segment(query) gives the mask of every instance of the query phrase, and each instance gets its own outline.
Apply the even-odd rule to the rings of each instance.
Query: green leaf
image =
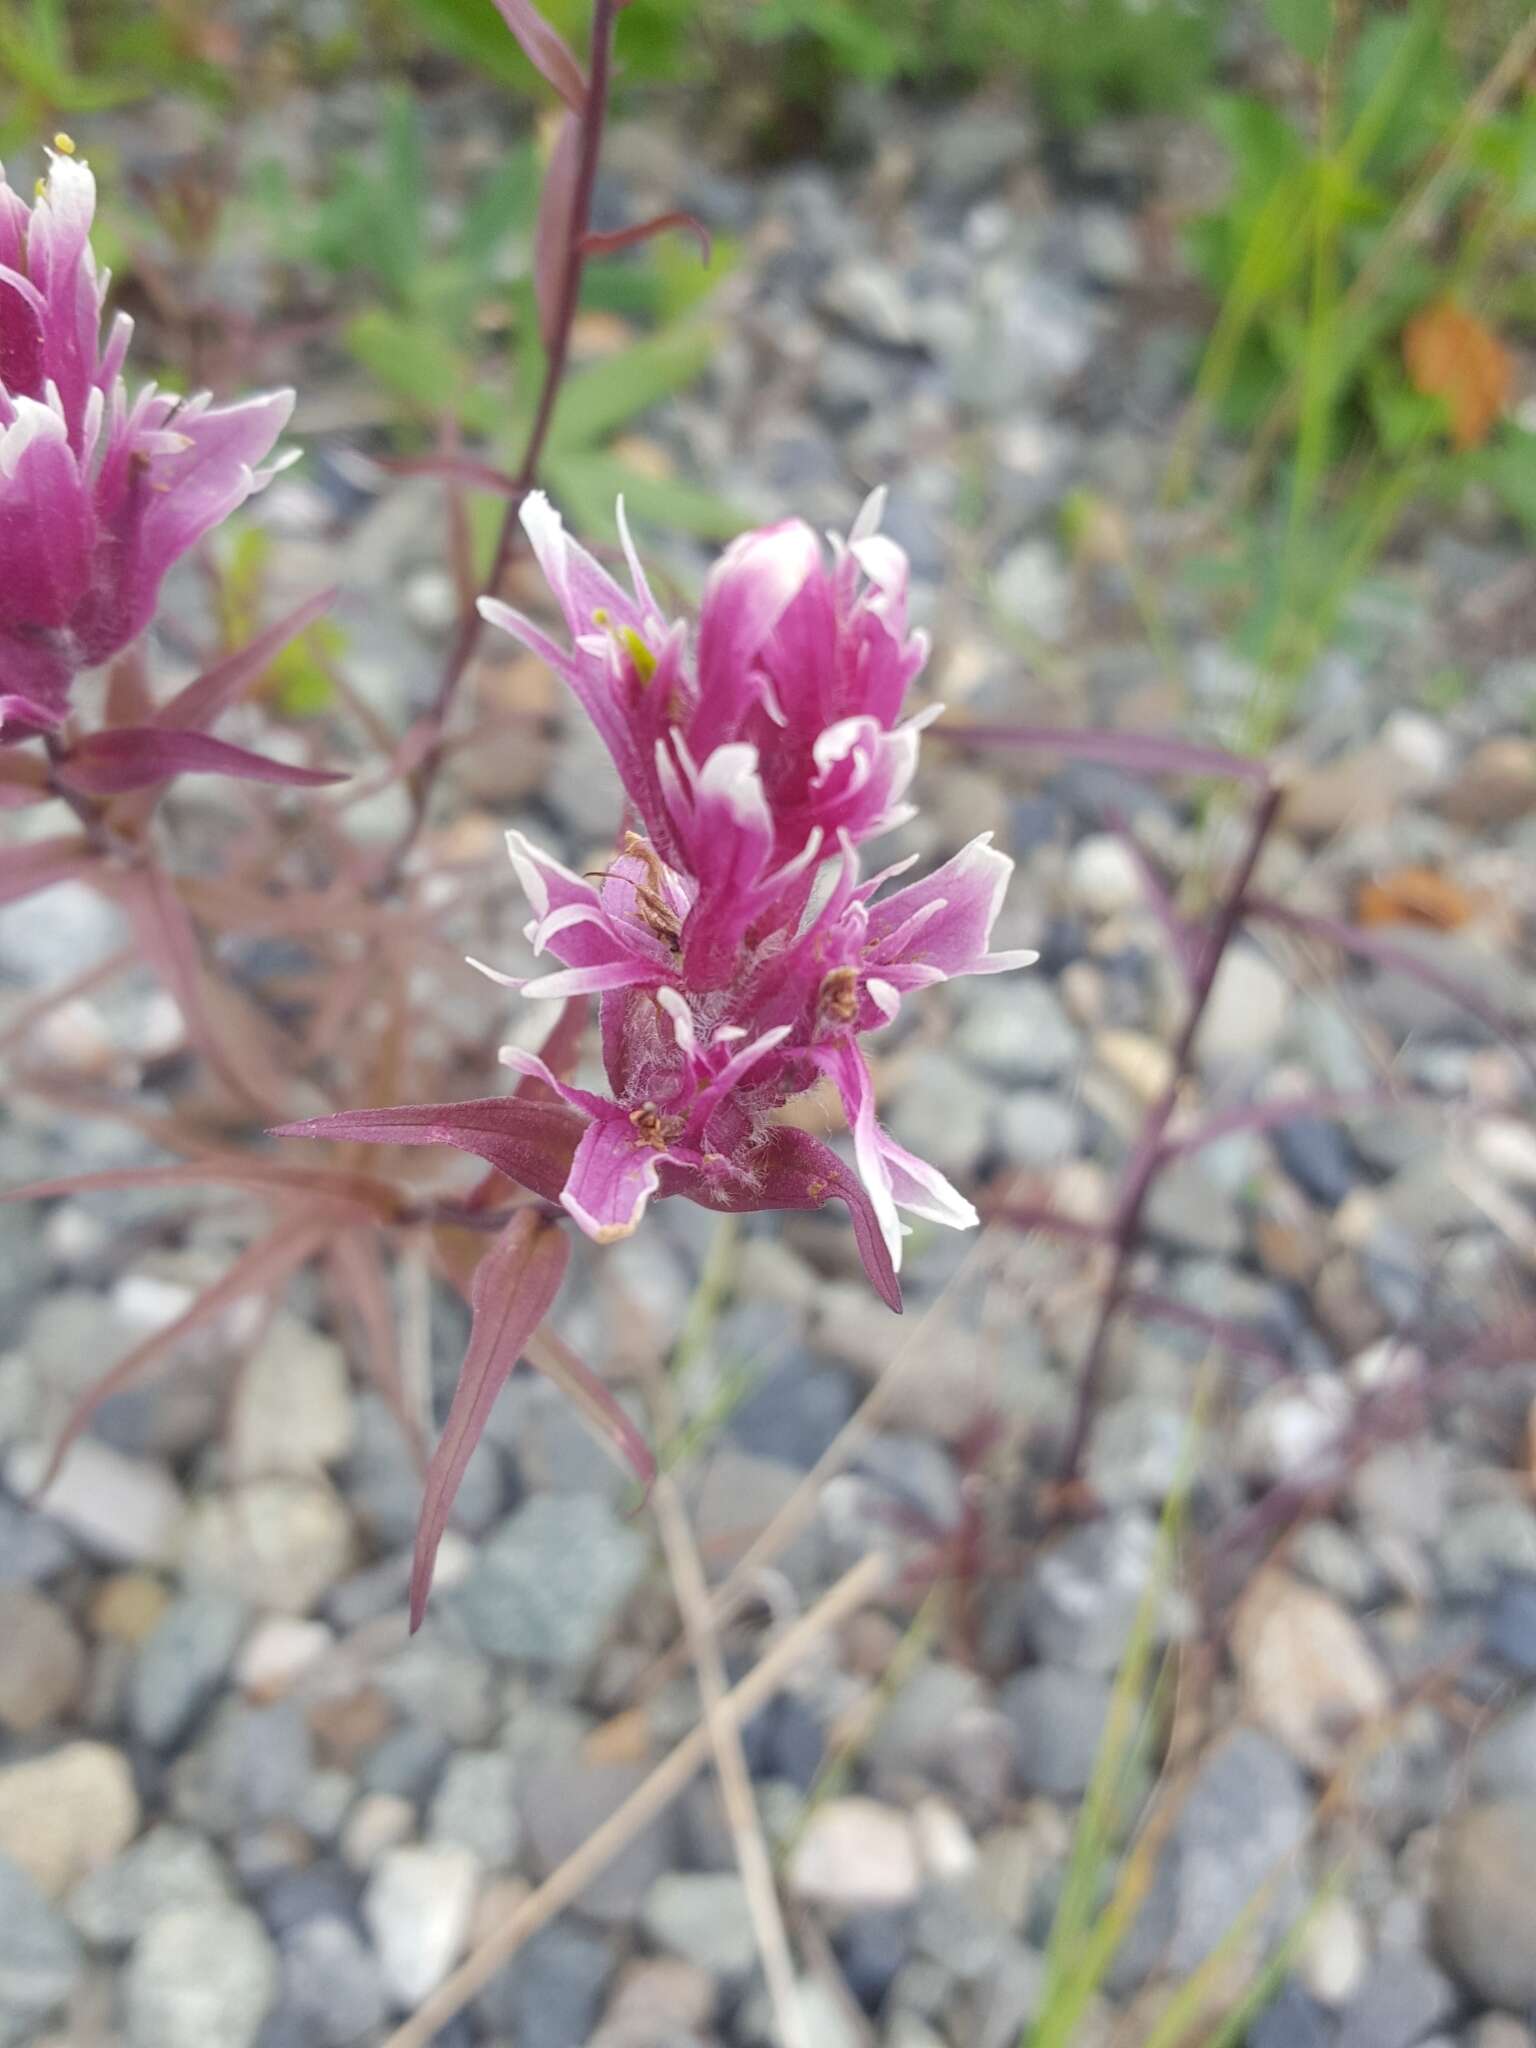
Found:
[[[741,252],[739,240],[728,236],[714,236],[709,263],[704,263],[692,236],[683,231],[662,236],[649,246],[658,285],[658,313],[664,322],[678,321],[696,310],[738,266]]]
[[[538,207],[541,175],[536,151],[530,142],[508,150],[504,160],[486,174],[466,208],[456,243],[456,256],[476,268],[490,263],[505,241],[513,237],[531,239]]]
[[[1333,30],[1334,15],[1333,0],[1266,0],[1266,12],[1272,29],[1299,54],[1315,65],[1321,64],[1326,57]]]
[[[514,89],[520,95],[550,97],[550,90],[523,54],[491,0],[404,0],[405,7],[425,35],[447,52],[479,68],[494,81]]]
[[[450,412],[477,432],[489,434],[497,425],[504,409],[494,393],[475,383],[473,364],[430,324],[375,307],[357,315],[346,325],[345,336],[349,349],[366,370],[414,410],[433,421]]]
[[[442,49],[476,67],[523,98],[551,99],[551,90],[526,59],[490,0],[402,0],[403,7],[423,34]],[[631,0],[621,17],[617,42],[623,80],[662,77],[674,83],[697,68],[701,54],[696,0]],[[540,0],[541,11],[581,55],[591,10],[586,0]]]
[[[1445,400],[1420,393],[1409,384],[1398,360],[1385,356],[1370,365],[1365,384],[1367,406],[1376,435],[1386,453],[1393,457],[1420,450],[1429,440],[1445,432],[1448,415]]]
[[[1465,88],[1446,42],[1436,0],[1422,0],[1407,16],[1377,14],[1365,25],[1352,52],[1344,97],[1349,129],[1342,153],[1356,169],[1370,161],[1377,176],[1397,173],[1420,163],[1460,112]]]
[[[1206,118],[1233,155],[1243,188],[1257,197],[1265,196],[1279,181],[1306,165],[1307,149],[1298,131],[1275,106],[1254,96],[1221,93],[1208,96],[1204,104]]]
[[[586,448],[616,431],[655,404],[689,385],[705,369],[719,344],[716,328],[700,320],[676,324],[641,340],[617,356],[603,360],[569,377],[562,391],[551,436],[551,453]]]
[[[677,479],[660,479],[640,473],[608,453],[553,453],[545,466],[545,480],[579,530],[609,541],[618,538],[614,514],[617,498],[624,497],[627,513],[636,524],[685,532],[705,540],[724,541],[733,538],[748,523],[739,509],[705,488]]]
[[[1536,434],[1511,423],[1506,425],[1494,441],[1477,452],[1473,472],[1492,489],[1507,512],[1520,522],[1532,540],[1536,544]]]

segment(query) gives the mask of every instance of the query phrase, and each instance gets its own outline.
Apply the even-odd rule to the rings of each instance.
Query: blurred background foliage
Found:
[[[632,0],[622,19],[619,113],[672,109],[737,163],[849,148],[844,103],[882,93],[893,133],[904,102],[977,94],[1033,109],[1069,157],[1087,127],[1127,117],[1182,120],[1224,154],[1230,168],[1220,202],[1176,224],[1207,296],[1205,342],[1165,478],[1170,502],[1201,495],[1213,440],[1230,452],[1213,521],[1222,545],[1189,563],[1268,682],[1244,736],[1260,748],[1284,730],[1301,677],[1340,626],[1349,597],[1414,510],[1479,490],[1536,536],[1536,437],[1514,417],[1517,354],[1536,334],[1536,33],[1521,0],[844,0]],[[423,450],[451,422],[488,463],[509,460],[539,368],[530,271],[538,165],[552,135],[549,97],[487,0],[280,0],[247,13],[172,0],[0,0],[0,144],[12,152],[63,126],[90,124],[91,155],[106,172],[106,247],[172,383],[216,380],[241,327],[218,302],[217,254],[232,236],[265,252],[267,299],[243,320],[324,321],[377,393],[377,421],[400,453]],[[580,525],[606,532],[620,487],[637,515],[713,540],[734,530],[736,510],[684,479],[635,468],[623,445],[630,421],[701,374],[721,338],[712,295],[738,253],[725,237],[704,269],[691,246],[667,240],[589,271],[584,305],[610,339],[572,378],[562,399],[546,475]],[[518,139],[502,156],[442,181],[426,108],[435,92],[476,76],[506,90]],[[309,189],[262,139],[260,111],[296,87],[349,100],[319,189]],[[113,175],[111,115],[153,94],[185,103],[206,136],[198,152]],[[587,0],[549,0],[548,14],[580,46]],[[203,275],[203,296],[189,306],[184,279]],[[357,88],[372,91],[371,114],[353,113]]]

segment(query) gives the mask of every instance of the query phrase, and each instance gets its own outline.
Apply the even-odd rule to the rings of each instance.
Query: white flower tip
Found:
[[[532,491],[524,500],[519,513],[520,521],[535,556],[552,585],[557,580],[551,567],[563,557],[565,538],[563,522],[544,491]]]
[[[639,1217],[622,1223],[617,1222],[597,1223],[570,1196],[562,1196],[562,1203],[591,1241],[599,1245],[607,1245],[622,1241],[633,1235],[638,1227]]]
[[[516,876],[526,898],[539,919],[547,915],[549,907],[549,891],[541,872],[536,850],[523,833],[512,827],[505,833],[505,841]]]
[[[887,487],[882,484],[872,489],[865,499],[849,531],[848,540],[850,547],[876,535],[882,525],[888,497]]]
[[[523,986],[523,978],[510,976],[473,956],[465,956],[466,964],[486,978],[499,986],[515,991]]]
[[[697,794],[724,802],[738,822],[745,824],[764,824],[769,818],[767,799],[760,779],[758,750],[753,744],[737,741],[720,745],[709,755],[698,772],[696,786]]]

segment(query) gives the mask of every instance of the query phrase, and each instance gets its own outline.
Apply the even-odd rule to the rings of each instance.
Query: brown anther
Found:
[[[680,923],[666,900],[663,867],[653,848],[637,834],[631,832],[626,835],[624,855],[637,860],[646,868],[648,884],[634,884],[637,902],[642,922],[674,952],[680,950]]]
[[[856,1017],[858,1008],[858,977],[856,968],[846,965],[831,970],[822,981],[819,997],[819,1006],[823,1015],[833,1021],[842,1024],[852,1023]]]
[[[653,1104],[647,1104],[630,1112],[630,1121],[641,1142],[658,1150],[665,1149],[667,1138],[663,1119]]]

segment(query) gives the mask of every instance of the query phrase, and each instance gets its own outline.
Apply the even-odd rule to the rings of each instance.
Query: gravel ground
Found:
[[[1244,1941],[1274,1938],[1331,1876],[1249,2048],[1531,2048],[1536,2041],[1536,1337],[1422,1415],[1422,1378],[1528,1301],[1536,1178],[1528,1076],[1511,1048],[1391,966],[1343,969],[1323,948],[1243,937],[1224,965],[1191,1085],[1192,1105],[1392,1082],[1418,1105],[1225,1139],[1157,1187],[1135,1281],[1174,1306],[1120,1324],[1087,1469],[1102,1515],[1045,1531],[1045,1509],[1094,1296],[1079,1254],[999,1223],[975,1240],[914,1240],[905,1324],[895,1325],[858,1275],[840,1212],[741,1229],[719,1318],[675,1389],[694,1447],[682,1478],[708,1571],[722,1577],[881,1376],[910,1360],[866,1438],[726,1640],[732,1675],[869,1547],[897,1553],[903,1589],[818,1647],[745,1741],[797,1955],[809,2048],[1008,2048],[1034,2010],[1066,1854],[1210,1346],[1178,1306],[1228,1319],[1252,1340],[1207,1386],[1184,1576],[1158,1610],[1180,1676],[1166,1822],[1148,1892],[1081,2042],[1144,2040],[1165,1997],[1246,1914]],[[182,1211],[167,1242],[162,1199],[130,1194],[0,1216],[0,2047],[351,2048],[374,2041],[605,1818],[698,1717],[693,1678],[652,1674],[677,1622],[652,1523],[543,1382],[514,1380],[468,1473],[425,1628],[407,1639],[404,1594],[419,1482],[391,1421],[301,1290],[227,1390],[251,1331],[232,1318],[158,1383],[105,1406],[42,1515],[20,1505],[51,1429],[102,1366],[177,1313],[241,1240],[237,1213]],[[918,116],[853,105],[848,171],[799,165],[751,182],[702,169],[653,129],[615,132],[603,202],[617,214],[682,203],[743,238],[728,341],[705,383],[645,425],[642,455],[728,492],[750,514],[844,525],[878,482],[937,648],[925,687],[968,717],[1098,722],[1224,737],[1255,684],[1179,564],[1202,546],[1196,518],[1157,493],[1202,319],[1161,221],[1210,174],[1187,135],[1153,125],[1097,129],[1065,159],[988,106]],[[1121,812],[1172,873],[1230,851],[1232,825],[1110,771],[928,744],[922,817],[892,850],[939,858],[986,825],[1020,862],[1001,941],[1042,947],[1032,974],[931,992],[879,1066],[896,1136],[964,1184],[1100,1215],[1180,1020],[1174,963],[1111,817]],[[1529,1024],[1536,840],[1536,564],[1476,506],[1405,541],[1307,682],[1293,754],[1298,784],[1262,879],[1295,906],[1350,915],[1362,884],[1430,866],[1467,894],[1464,924],[1391,934]],[[773,2031],[721,1799],[706,1774],[439,2034],[447,2048],[750,2048]],[[261,501],[280,583],[343,578],[349,674],[397,724],[423,696],[445,623],[433,488],[361,475],[322,428],[310,471]],[[525,664],[494,650],[477,681],[555,708],[537,744],[456,771],[436,847],[487,858],[512,821],[583,866],[616,814],[594,746]],[[556,1320],[587,1355],[632,1386],[680,1333],[716,1224],[669,1203],[631,1244],[580,1262]],[[0,914],[0,1017],[121,942],[110,910],[68,887]],[[114,1081],[175,1061],[175,1010],[133,981],[80,999],[43,1028],[53,1060]],[[14,1097],[4,1131],[7,1179],[137,1158],[142,1139]],[[1074,559],[1061,545],[1061,500],[1086,489],[1118,508],[1160,597],[1172,661],[1149,651],[1120,555]],[[963,1529],[980,1563],[937,1628],[906,1629]],[[474,936],[511,964],[523,913],[508,872]],[[450,1300],[432,1305],[438,1400],[457,1366],[463,1324]],[[675,541],[655,553],[686,585],[706,556]],[[490,1015],[469,978],[443,1001]]]

